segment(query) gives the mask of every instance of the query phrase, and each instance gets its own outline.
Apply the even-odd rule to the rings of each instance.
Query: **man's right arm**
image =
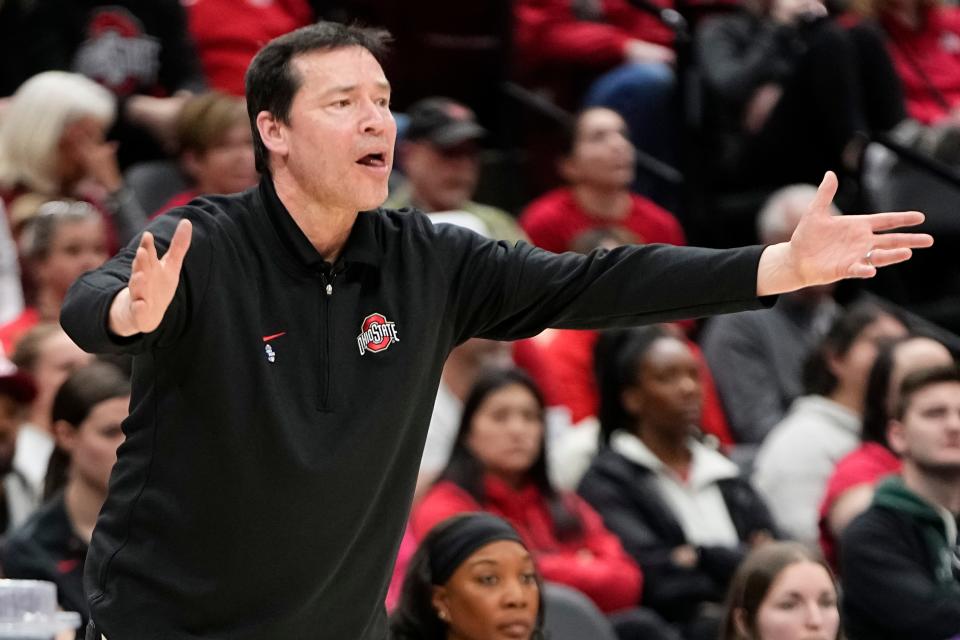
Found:
[[[158,218],[148,229],[108,262],[78,279],[69,290],[61,311],[61,323],[68,334],[82,349],[94,353],[137,353],[153,347],[168,344],[181,334],[188,321],[190,310],[196,308],[197,294],[205,289],[210,256],[196,249],[187,254],[192,234],[191,224],[169,215]],[[184,209],[185,218],[190,210]]]

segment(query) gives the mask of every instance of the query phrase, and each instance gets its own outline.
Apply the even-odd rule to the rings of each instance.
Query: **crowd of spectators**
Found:
[[[572,638],[578,623],[594,625],[591,637],[627,640],[960,638],[960,376],[956,367],[960,306],[943,308],[898,292],[938,288],[914,273],[884,296],[823,286],[780,296],[769,308],[699,321],[604,332],[553,329],[514,344],[472,338],[451,352],[442,374],[409,521],[386,602],[396,638]],[[932,0],[696,0],[513,0],[510,46],[512,79],[570,116],[553,134],[557,154],[527,147],[522,130],[508,131],[510,151],[528,162],[555,166],[555,185],[511,204],[518,187],[486,173],[504,133],[477,119],[478,107],[437,92],[395,107],[400,129],[388,208],[419,208],[437,224],[456,224],[505,243],[528,242],[550,252],[614,252],[625,244],[684,243],[703,234],[682,204],[697,182],[672,183],[641,169],[643,156],[679,168],[708,166],[712,185],[761,190],[765,197],[752,213],[759,243],[788,241],[828,168],[858,188],[841,206],[871,203],[867,145],[889,133],[947,169],[960,165],[960,10]],[[17,61],[0,73],[0,566],[3,576],[56,582],[61,607],[87,615],[82,568],[122,434],[131,392],[129,362],[83,353],[57,324],[70,283],[136,238],[149,220],[213,194],[246,190],[259,182],[243,83],[245,67],[263,42],[324,16],[322,3],[294,0],[0,0],[0,56]],[[960,276],[955,258],[940,274],[946,287]],[[960,194],[957,186],[936,182],[933,191],[945,198]],[[694,94],[701,107],[696,123],[688,118]],[[523,170],[506,176],[525,190]]]

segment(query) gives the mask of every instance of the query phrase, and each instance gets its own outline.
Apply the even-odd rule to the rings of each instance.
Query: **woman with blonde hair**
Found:
[[[48,71],[36,75],[22,84],[10,100],[0,121],[0,194],[6,207],[14,235],[18,236],[25,222],[36,215],[41,205],[50,200],[85,200],[101,210],[108,222],[115,240],[112,244],[125,243],[140,231],[146,220],[144,213],[124,185],[116,159],[116,146],[104,139],[116,116],[116,103],[110,92],[81,75],[59,71]]]

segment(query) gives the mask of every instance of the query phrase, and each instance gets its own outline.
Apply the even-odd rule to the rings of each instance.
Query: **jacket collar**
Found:
[[[331,267],[316,250],[294,220],[280,199],[270,176],[263,176],[260,182],[259,193],[269,221],[287,252],[300,265],[314,270],[327,269]],[[342,253],[338,261],[346,264],[356,263],[377,266],[381,264],[382,253],[377,234],[377,212],[360,212],[357,217]]]
[[[722,480],[737,478],[739,474],[739,467],[721,454],[707,447],[691,437],[688,442],[692,457],[688,485],[696,491]],[[636,436],[626,431],[619,430],[611,435],[610,447],[629,461],[644,467],[656,474],[675,478],[675,474]]]

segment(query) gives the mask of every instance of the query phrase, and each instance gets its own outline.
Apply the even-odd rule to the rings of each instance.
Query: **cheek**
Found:
[[[760,609],[757,618],[757,627],[758,635],[765,640],[799,640],[802,636],[804,630],[803,625],[803,614],[801,610],[783,610],[770,607]]]
[[[471,593],[452,597],[449,602],[451,618],[451,626],[459,636],[467,638],[485,638],[494,636],[491,628],[497,611],[497,604],[496,597],[490,593],[477,589],[471,589]]]

